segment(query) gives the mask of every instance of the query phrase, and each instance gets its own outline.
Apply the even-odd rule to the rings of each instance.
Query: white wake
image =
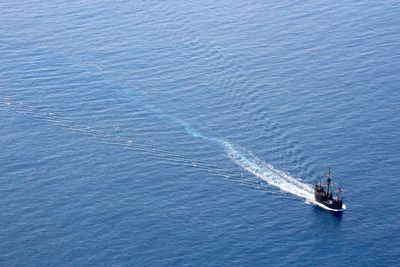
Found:
[[[294,195],[305,199],[306,201],[314,204],[315,200],[314,201],[313,189],[310,185],[306,184],[287,174],[282,171],[276,169],[271,165],[261,161],[254,155],[250,152],[245,151],[241,150],[230,143],[224,140],[224,146],[231,160],[237,164],[245,170],[251,173],[265,181],[269,184],[278,188],[284,191]]]

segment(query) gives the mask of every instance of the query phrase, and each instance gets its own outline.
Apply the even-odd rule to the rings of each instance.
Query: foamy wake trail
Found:
[[[186,122],[168,114],[161,113],[161,111],[155,111],[160,113],[160,115],[173,121],[184,128],[186,132],[194,137],[214,142],[223,147],[226,151],[231,160],[247,171],[258,177],[271,185],[296,196],[306,199],[308,203],[315,203],[312,187],[281,171],[276,169],[271,165],[261,161],[250,152],[221,139],[208,136],[199,132]],[[196,166],[209,172],[228,177],[234,175],[220,169],[216,166],[204,161],[196,161],[190,160],[180,154],[157,148],[153,148],[126,138],[116,135],[110,132],[95,129],[58,116],[54,114],[43,111],[17,101],[11,102],[8,97],[2,97],[0,93],[0,104],[4,104],[7,106],[13,107],[18,111],[24,114],[31,115],[36,118],[51,122],[77,132],[81,132],[99,139],[107,143],[116,145],[150,154],[178,164]]]
[[[313,190],[311,186],[307,184],[301,182],[295,178],[287,174],[282,171],[276,169],[271,165],[261,161],[254,155],[250,152],[245,151],[236,147],[230,143],[224,140],[224,146],[230,158],[237,164],[245,170],[251,173],[265,181],[269,184],[278,188],[284,191],[294,195],[305,199],[309,202],[313,203],[314,201]]]

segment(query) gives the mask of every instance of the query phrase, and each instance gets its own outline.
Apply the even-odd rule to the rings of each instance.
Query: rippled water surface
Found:
[[[213,265],[287,266],[292,265],[318,266],[322,263],[331,266],[399,266],[400,248],[399,222],[400,128],[400,5],[395,1],[115,1],[7,1],[0,2],[0,265],[5,266],[104,266]],[[328,212],[312,205],[312,182],[329,167],[333,169],[337,183],[345,188],[346,211],[341,214]]]

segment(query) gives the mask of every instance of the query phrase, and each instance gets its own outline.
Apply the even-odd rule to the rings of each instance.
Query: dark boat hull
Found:
[[[330,209],[337,210],[342,210],[343,206],[343,204],[342,200],[337,200],[327,196],[328,195],[323,195],[316,193],[315,194],[315,200],[320,204]]]

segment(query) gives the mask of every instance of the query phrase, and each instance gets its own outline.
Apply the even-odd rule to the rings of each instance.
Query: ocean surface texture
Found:
[[[57,1],[5,1],[0,6],[0,266],[322,266],[399,266],[400,262],[400,3],[396,1],[225,1]],[[345,188],[346,209],[342,214],[327,211],[313,205],[312,183],[326,172],[328,167],[332,168],[337,184]]]

